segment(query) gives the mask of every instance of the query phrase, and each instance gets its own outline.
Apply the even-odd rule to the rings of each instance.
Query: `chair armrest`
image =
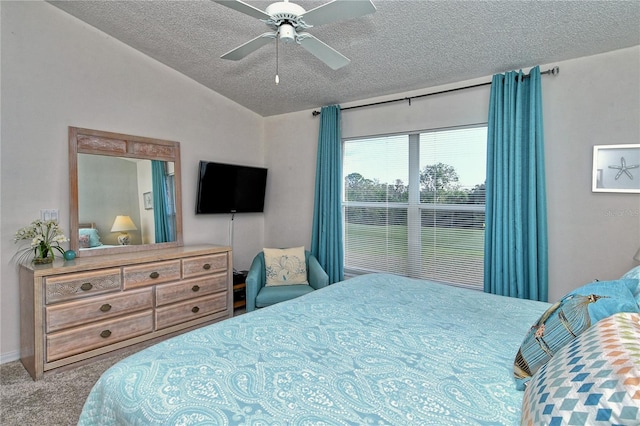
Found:
[[[246,301],[246,311],[249,312],[255,310],[255,303],[257,295],[262,285],[262,269],[264,269],[262,259],[258,256],[256,256],[253,261],[250,268],[245,281]]]
[[[312,255],[310,255],[308,261],[309,270],[308,271],[308,279],[310,286],[317,290],[321,288],[326,287],[329,283],[329,278],[327,273],[323,269],[316,258]]]

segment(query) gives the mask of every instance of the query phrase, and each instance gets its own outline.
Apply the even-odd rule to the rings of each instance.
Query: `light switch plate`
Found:
[[[44,221],[52,220],[54,221],[58,221],[59,214],[59,210],[57,209],[42,209],[41,212],[41,219]]]

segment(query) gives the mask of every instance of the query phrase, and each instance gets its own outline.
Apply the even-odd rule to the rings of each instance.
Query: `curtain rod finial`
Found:
[[[312,112],[312,116],[315,117],[321,114],[321,112],[316,110],[315,110],[313,111]]]
[[[558,75],[560,71],[560,70],[559,66],[556,66],[551,69],[551,74],[554,76]]]

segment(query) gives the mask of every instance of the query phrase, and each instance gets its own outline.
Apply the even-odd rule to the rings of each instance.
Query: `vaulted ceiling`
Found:
[[[143,1],[49,1],[53,5],[262,116],[269,116],[429,87],[486,76],[501,72],[606,52],[640,44],[640,1],[460,1],[452,0],[430,1],[373,0],[377,10],[374,14],[311,28],[309,32],[350,59],[351,64],[334,71],[298,45],[280,43],[278,64],[280,83],[275,85],[276,51],[274,42],[237,61],[219,59],[222,54],[269,30],[265,23],[212,1],[161,0]],[[309,11],[327,1],[300,0],[294,2]],[[272,2],[266,1],[245,1],[251,5],[263,10]]]

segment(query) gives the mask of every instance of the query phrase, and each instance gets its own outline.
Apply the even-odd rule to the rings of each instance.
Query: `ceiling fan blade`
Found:
[[[336,70],[350,63],[349,59],[315,37],[307,33],[299,33],[295,40],[304,48],[323,62],[332,69]]]
[[[302,20],[308,25],[316,26],[337,21],[351,19],[375,12],[376,8],[370,0],[335,0],[317,7],[306,12],[302,16]]]
[[[222,59],[239,60],[258,49],[270,43],[275,38],[277,34],[274,32],[269,32],[261,35],[255,38],[232,50],[221,56]]]
[[[214,0],[215,2],[250,16],[259,19],[269,19],[270,15],[263,11],[239,0]]]

